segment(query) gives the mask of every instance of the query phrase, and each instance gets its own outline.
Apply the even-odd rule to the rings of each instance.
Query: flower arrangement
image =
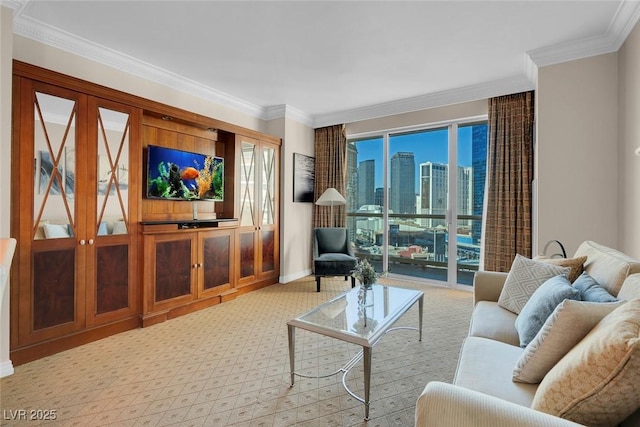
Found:
[[[354,269],[352,272],[353,277],[355,277],[362,285],[367,286],[374,284],[379,276],[376,272],[374,268],[367,259],[358,259],[358,260]]]

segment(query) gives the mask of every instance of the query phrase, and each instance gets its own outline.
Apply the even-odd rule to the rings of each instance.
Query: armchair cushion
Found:
[[[338,276],[343,275],[349,275],[355,266],[356,258],[342,253],[325,253],[314,259],[315,275],[334,275]]]
[[[344,253],[353,256],[353,252],[350,247],[348,240],[347,228],[331,227],[329,228],[319,228],[315,229],[315,233],[316,243],[315,247],[317,252],[313,255],[317,256],[326,253]]]

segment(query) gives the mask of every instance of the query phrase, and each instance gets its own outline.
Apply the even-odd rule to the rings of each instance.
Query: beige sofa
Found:
[[[539,385],[516,382],[512,379],[513,369],[524,350],[519,345],[519,337],[515,325],[517,315],[499,306],[498,301],[508,273],[477,272],[474,283],[474,305],[469,334],[463,343],[453,384],[438,382],[429,382],[416,403],[415,426],[485,426],[489,427],[504,426],[563,426],[580,425],[530,408]],[[586,256],[584,270],[599,283],[607,283],[612,294],[623,300],[640,299],[640,273],[640,262],[620,252],[587,240],[581,244],[573,257]],[[640,409],[620,424],[625,427],[640,426]]]

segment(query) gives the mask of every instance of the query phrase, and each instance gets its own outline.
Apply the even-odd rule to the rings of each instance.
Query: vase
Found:
[[[372,306],[373,304],[374,294],[372,290],[372,284],[363,284],[361,283],[359,287],[358,294],[358,306]]]

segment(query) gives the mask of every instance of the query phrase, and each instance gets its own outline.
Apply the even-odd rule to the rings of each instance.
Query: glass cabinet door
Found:
[[[262,158],[263,162],[262,169],[261,192],[262,214],[262,225],[272,225],[275,223],[276,201],[276,158],[275,156],[276,150],[273,148],[265,146],[262,151]]]
[[[131,307],[130,284],[131,219],[129,209],[129,176],[130,164],[129,160],[131,120],[131,114],[92,104],[92,115],[91,120],[95,121],[95,151],[92,151],[92,162],[95,166],[95,184],[91,193],[95,196],[95,211],[88,225],[91,229],[88,235],[95,236],[95,246],[91,242],[91,249],[96,248],[90,259],[95,260],[95,278],[90,278],[87,319],[92,322],[98,317]]]
[[[46,85],[36,85],[24,88],[31,94],[33,114],[29,124],[33,132],[31,149],[22,152],[33,159],[33,204],[21,204],[23,212],[31,212],[32,261],[29,280],[30,288],[22,288],[21,298],[28,308],[30,322],[20,325],[21,337],[28,341],[36,335],[46,338],[58,333],[76,330],[83,321],[83,310],[77,306],[82,303],[83,294],[76,271],[76,265],[83,260],[84,254],[77,250],[78,229],[84,225],[84,218],[78,215],[76,177],[78,172],[76,165],[79,129],[77,125],[84,98],[79,94]]]
[[[256,226],[255,209],[255,194],[254,196],[255,179],[256,145],[249,142],[244,141],[241,143],[240,170],[240,226]]]

